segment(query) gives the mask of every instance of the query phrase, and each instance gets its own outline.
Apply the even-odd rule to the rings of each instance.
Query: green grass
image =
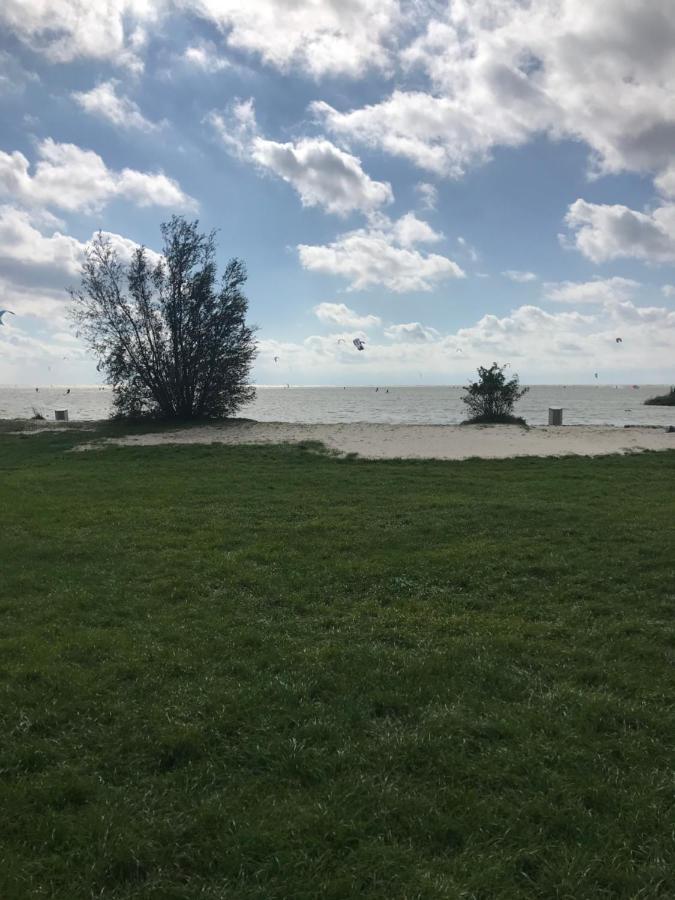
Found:
[[[82,436],[72,429],[38,436],[0,436],[0,897],[4,900],[103,898],[157,900],[314,900],[318,898],[465,898],[471,900],[518,898],[674,898],[672,745],[675,453],[589,459],[440,462],[374,462],[333,458],[309,448],[192,447],[114,448],[88,453],[65,452]]]

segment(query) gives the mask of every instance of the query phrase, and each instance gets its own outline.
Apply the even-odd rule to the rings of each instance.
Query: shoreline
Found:
[[[367,459],[427,459],[458,460],[471,458],[502,459],[521,457],[595,456],[675,449],[675,434],[657,426],[612,426],[576,425],[523,427],[507,425],[408,425],[375,423],[301,424],[235,419],[221,424],[187,426],[165,430],[105,437],[83,445],[79,449],[94,449],[106,446],[152,446],[172,444],[269,444],[315,442],[323,444],[327,449],[343,455],[354,454]],[[49,427],[33,432],[53,430]]]

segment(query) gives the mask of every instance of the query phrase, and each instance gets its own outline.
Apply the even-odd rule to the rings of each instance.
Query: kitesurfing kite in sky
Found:
[[[4,324],[3,320],[3,316],[6,314],[10,314],[15,315],[15,313],[10,310],[6,309],[1,309],[0,312],[0,325]]]
[[[364,341],[359,338],[355,338],[354,340],[353,338],[353,343],[357,350],[362,351],[365,349],[365,345]]]

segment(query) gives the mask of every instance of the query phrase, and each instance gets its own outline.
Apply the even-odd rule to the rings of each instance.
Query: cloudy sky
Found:
[[[205,229],[218,228],[222,263],[235,254],[248,263],[251,319],[259,325],[258,383],[462,383],[478,364],[507,360],[526,382],[592,382],[595,370],[607,381],[663,383],[675,380],[675,9],[672,0],[280,0],[5,0],[0,8],[0,306],[14,310],[0,330],[0,383],[92,383],[98,374],[68,325],[66,287],[77,283],[83,248],[96,230],[108,232],[124,258],[136,242],[158,251],[158,224],[174,212],[198,218]],[[361,354],[350,343],[357,335],[367,342]]]

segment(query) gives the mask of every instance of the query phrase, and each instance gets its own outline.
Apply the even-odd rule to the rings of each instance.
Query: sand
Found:
[[[675,449],[675,435],[660,428],[623,428],[607,426],[541,426],[527,430],[514,426],[396,425],[361,423],[335,424],[293,424],[236,420],[227,424],[124,436],[83,444],[80,449],[92,449],[106,445],[141,446],[172,444],[259,444],[296,443],[306,441],[320,442],[330,449],[344,454],[355,453],[364,458],[379,459],[397,458],[458,460],[473,457],[500,459],[522,456],[551,456],[584,455],[589,456],[657,450]]]

